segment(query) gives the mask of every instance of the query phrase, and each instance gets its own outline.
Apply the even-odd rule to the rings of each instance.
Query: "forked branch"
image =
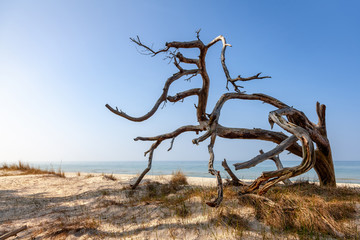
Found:
[[[208,48],[215,44],[216,42],[221,41],[223,46],[222,48],[221,55],[221,62],[227,81],[226,87],[228,91],[229,90],[228,85],[230,82],[233,86],[235,91],[239,93],[241,93],[241,92],[239,88],[243,88],[243,86],[237,85],[236,82],[239,81],[248,81],[257,79],[272,78],[269,76],[259,76],[262,74],[260,73],[250,77],[244,78],[240,76],[239,74],[237,78],[232,78],[230,75],[229,71],[225,62],[225,54],[227,46],[231,47],[231,45],[227,43],[226,44],[226,39],[221,35],[220,35],[217,37],[207,45],[207,49]]]

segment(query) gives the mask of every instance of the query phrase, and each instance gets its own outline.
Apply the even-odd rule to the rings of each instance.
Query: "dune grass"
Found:
[[[175,186],[180,185],[188,185],[187,179],[186,177],[181,170],[178,170],[174,172],[173,171],[172,176],[170,180],[170,184]]]
[[[286,232],[290,234],[297,234],[301,239],[316,238],[328,238],[330,237],[352,239],[359,239],[360,236],[356,226],[355,219],[359,217],[355,205],[360,203],[360,193],[359,189],[346,187],[330,188],[323,187],[307,182],[300,182],[289,186],[281,185],[275,186],[264,196],[260,196],[256,194],[252,194],[238,195],[239,188],[228,186],[224,191],[224,200],[221,206],[224,210],[211,221],[228,227],[237,228],[241,232],[249,227],[249,223],[244,217],[234,213],[238,208],[245,207],[249,207],[253,209],[256,219],[272,229],[276,233]],[[186,201],[194,197],[199,197],[203,203],[216,196],[216,187],[203,187],[183,185],[186,181],[186,177],[180,172],[174,174],[171,180],[167,183],[150,182],[143,186],[143,194],[135,200],[141,202],[155,202],[160,205],[165,206],[172,210],[175,215],[182,218],[188,217],[192,215],[190,204]],[[180,175],[182,180],[178,180]]]
[[[7,171],[20,171],[22,172],[18,174],[21,175],[40,174],[51,174],[56,176],[65,178],[65,173],[59,167],[58,171],[55,172],[54,170],[45,170],[31,166],[30,165],[30,164],[19,161],[17,164],[11,164],[3,163],[0,168],[0,170]]]

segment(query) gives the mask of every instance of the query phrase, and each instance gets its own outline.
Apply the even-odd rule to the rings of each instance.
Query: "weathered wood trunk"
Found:
[[[335,174],[331,150],[326,154],[325,154],[318,149],[317,148],[315,152],[316,156],[316,161],[314,167],[314,168],[318,176],[319,180],[321,186],[336,187],[336,183]]]

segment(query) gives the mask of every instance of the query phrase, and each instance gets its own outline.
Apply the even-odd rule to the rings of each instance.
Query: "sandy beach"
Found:
[[[178,210],[157,202],[147,201],[134,201],[134,195],[141,195],[149,182],[167,183],[172,176],[146,176],[139,188],[135,193],[125,188],[136,179],[136,175],[127,175],[113,174],[115,180],[103,174],[75,173],[66,173],[66,178],[58,177],[50,174],[36,175],[20,175],[16,172],[1,171],[0,176],[0,235],[26,225],[27,229],[16,236],[8,239],[238,239],[240,235],[245,239],[261,239],[265,237],[272,238],[273,231],[255,218],[254,210],[248,207],[236,207],[231,209],[231,214],[237,214],[247,219],[250,224],[248,230],[241,230],[224,225],[215,220],[218,215],[230,211],[227,206],[232,204],[236,206],[236,200],[222,205],[218,208],[211,208],[206,205],[204,200],[198,196],[191,197],[183,203],[179,201],[179,206],[186,206],[186,211],[191,212],[190,216],[182,217],[177,214]],[[215,179],[188,177],[187,179],[190,186],[203,186],[208,187],[215,186]],[[276,233],[280,237],[286,239],[297,239],[296,235]],[[177,194],[169,194],[167,198],[175,198]],[[355,184],[348,184],[349,187],[360,187]],[[356,224],[360,225],[358,218]]]

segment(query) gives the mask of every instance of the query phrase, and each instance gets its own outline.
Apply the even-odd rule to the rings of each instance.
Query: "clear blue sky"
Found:
[[[144,42],[161,49],[167,41],[177,40],[182,41],[195,39],[195,31],[201,27],[200,37],[206,43],[222,33],[233,47],[227,49],[227,63],[232,76],[248,76],[261,72],[273,78],[244,83],[246,93],[261,92],[271,95],[305,112],[311,120],[317,122],[315,111],[316,100],[327,105],[328,134],[332,145],[334,160],[359,160],[358,150],[360,130],[359,90],[360,50],[360,1],[149,1],[35,1],[0,0],[0,162],[12,162],[16,161],[54,163],[74,161],[99,161],[146,160],[142,153],[149,148],[151,143],[133,142],[133,138],[139,136],[152,136],[171,131],[183,124],[196,124],[194,104],[195,98],[186,99],[184,103],[168,104],[147,121],[140,123],[134,123],[113,114],[103,106],[107,103],[135,116],[146,113],[161,94],[164,81],[177,70],[174,66],[163,60],[163,56],[152,57],[139,54],[136,47],[130,42],[129,37],[140,36]],[[268,128],[267,115],[273,108],[257,102],[232,101],[225,105],[220,123],[227,126]],[[207,142],[195,147],[190,141],[197,136],[189,133],[176,139],[172,151],[166,151],[170,144],[167,140],[154,154],[154,161],[165,160],[208,160]],[[258,154],[259,149],[270,150],[274,144],[255,141],[218,139],[215,147],[216,161],[223,159],[245,161]],[[225,92],[225,78],[220,65],[220,45],[216,45],[208,53],[208,68],[211,80],[209,112],[221,94]],[[194,78],[190,83],[181,80],[172,86],[171,93],[188,89],[202,84],[199,78]],[[284,159],[297,159],[289,155],[284,155]],[[191,56],[195,56],[196,52],[186,51]]]

